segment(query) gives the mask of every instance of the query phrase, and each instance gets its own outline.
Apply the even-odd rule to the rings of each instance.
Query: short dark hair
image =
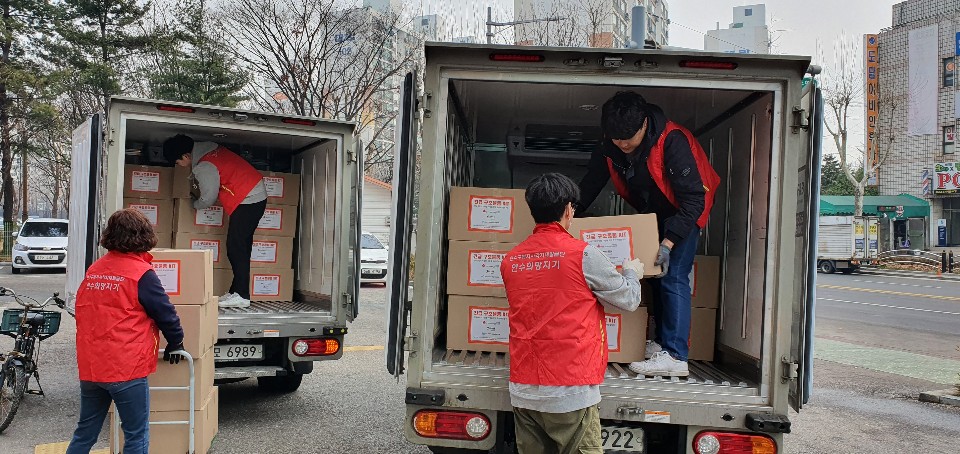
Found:
[[[157,245],[158,239],[153,227],[148,218],[139,211],[133,208],[126,208],[113,213],[108,220],[107,225],[101,236],[100,245],[109,251],[128,253],[132,252],[136,253],[149,251]]]
[[[536,178],[526,187],[525,198],[535,222],[539,224],[557,222],[562,218],[567,205],[571,203],[575,206],[579,203],[580,195],[580,190],[577,184],[567,176],[557,173],[547,173]]]
[[[183,155],[192,153],[194,144],[194,140],[189,136],[182,134],[178,134],[166,140],[163,144],[163,156],[169,163],[174,164],[177,160],[181,159]]]
[[[646,100],[640,95],[631,91],[622,91],[617,93],[603,104],[601,115],[601,124],[604,135],[607,139],[616,140],[629,139],[636,135],[649,115]]]

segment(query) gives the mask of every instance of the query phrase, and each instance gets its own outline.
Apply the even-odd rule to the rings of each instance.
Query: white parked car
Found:
[[[361,238],[361,283],[381,283],[386,285],[388,269],[387,265],[388,257],[388,249],[381,243],[377,237],[372,234],[364,231]]]
[[[23,269],[41,268],[66,268],[66,259],[68,236],[68,221],[63,219],[39,218],[27,219],[16,234],[12,255],[12,274],[19,274]]]

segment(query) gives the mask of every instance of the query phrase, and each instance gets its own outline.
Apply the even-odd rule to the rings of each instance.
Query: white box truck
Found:
[[[739,443],[769,445],[782,452],[790,408],[799,410],[809,392],[811,324],[814,300],[816,207],[822,101],[815,83],[802,86],[810,58],[775,55],[733,55],[683,51],[493,46],[427,43],[422,91],[416,92],[411,75],[405,85],[395,184],[396,210],[392,241],[393,274],[386,358],[388,372],[406,375],[406,416],[402,422],[406,439],[439,452],[509,451],[514,436],[509,391],[509,354],[448,349],[446,277],[448,201],[451,187],[484,184],[523,189],[532,178],[544,172],[562,172],[578,180],[601,137],[599,106],[620,90],[635,90],[695,133],[722,179],[710,220],[701,237],[699,253],[721,257],[721,296],[713,361],[690,361],[690,378],[644,378],[618,363],[608,364],[600,404],[605,450],[621,452],[703,452],[713,441],[726,450]],[[620,215],[623,205],[609,187],[591,209],[593,215]],[[421,143],[417,191],[413,191],[417,142]],[[416,257],[411,290],[407,288],[410,252]],[[416,251],[410,251],[410,234],[416,228]],[[415,226],[412,199],[418,200]]]
[[[850,274],[859,269],[862,265],[875,263],[878,259],[879,251],[879,218],[866,216],[820,216],[817,240],[817,267],[819,271],[828,274],[839,271],[845,274]]]
[[[284,189],[300,192],[293,251],[294,291],[291,301],[254,301],[249,308],[220,308],[215,377],[222,382],[257,378],[259,386],[273,391],[290,392],[298,388],[304,375],[312,372],[314,361],[340,359],[348,321],[352,321],[358,312],[360,234],[359,217],[362,165],[360,144],[354,141],[352,123],[183,103],[114,97],[104,118],[97,114],[74,131],[71,184],[69,247],[66,292],[71,307],[86,269],[104,252],[98,245],[98,237],[109,216],[123,206],[124,166],[129,162],[166,165],[160,156],[162,141],[176,134],[186,134],[198,141],[214,141],[253,158],[262,170],[276,170],[300,174],[300,187]],[[334,351],[327,339],[338,341]]]

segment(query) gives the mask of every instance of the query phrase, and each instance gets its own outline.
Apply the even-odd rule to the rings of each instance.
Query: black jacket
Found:
[[[580,183],[581,195],[580,207],[584,210],[590,206],[610,179],[607,157],[612,159],[618,172],[625,177],[635,209],[641,214],[652,213],[657,215],[661,239],[666,238],[677,244],[691,233],[705,207],[705,191],[690,144],[682,132],[675,131],[668,135],[664,144],[664,173],[674,193],[679,208],[673,205],[659,189],[651,176],[646,163],[651,151],[666,127],[667,119],[660,109],[656,108],[648,123],[648,130],[638,149],[629,156],[625,154],[608,139],[604,139],[599,149],[592,153],[587,173]]]
[[[170,302],[165,292],[159,277],[154,270],[150,269],[143,274],[138,283],[138,298],[146,313],[155,323],[165,338],[168,344],[172,346],[183,343],[184,334],[179,317],[174,306]]]

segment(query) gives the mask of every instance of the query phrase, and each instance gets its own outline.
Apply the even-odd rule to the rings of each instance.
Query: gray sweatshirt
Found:
[[[191,156],[193,165],[193,178],[197,181],[200,191],[200,197],[193,203],[194,209],[205,209],[217,203],[220,187],[220,173],[212,163],[199,161],[202,157],[219,147],[218,143],[210,142],[198,142],[194,144]],[[267,194],[262,179],[244,199],[240,204],[251,204],[266,200]]]
[[[619,273],[614,264],[596,247],[588,245],[583,252],[583,273],[587,284],[599,301],[622,310],[633,311],[639,307],[641,300],[641,292],[639,278],[632,270],[623,270],[623,274]],[[599,403],[601,398],[599,385],[565,386],[548,386],[521,384],[510,382],[509,389],[512,406],[548,413],[564,413],[579,410]]]

